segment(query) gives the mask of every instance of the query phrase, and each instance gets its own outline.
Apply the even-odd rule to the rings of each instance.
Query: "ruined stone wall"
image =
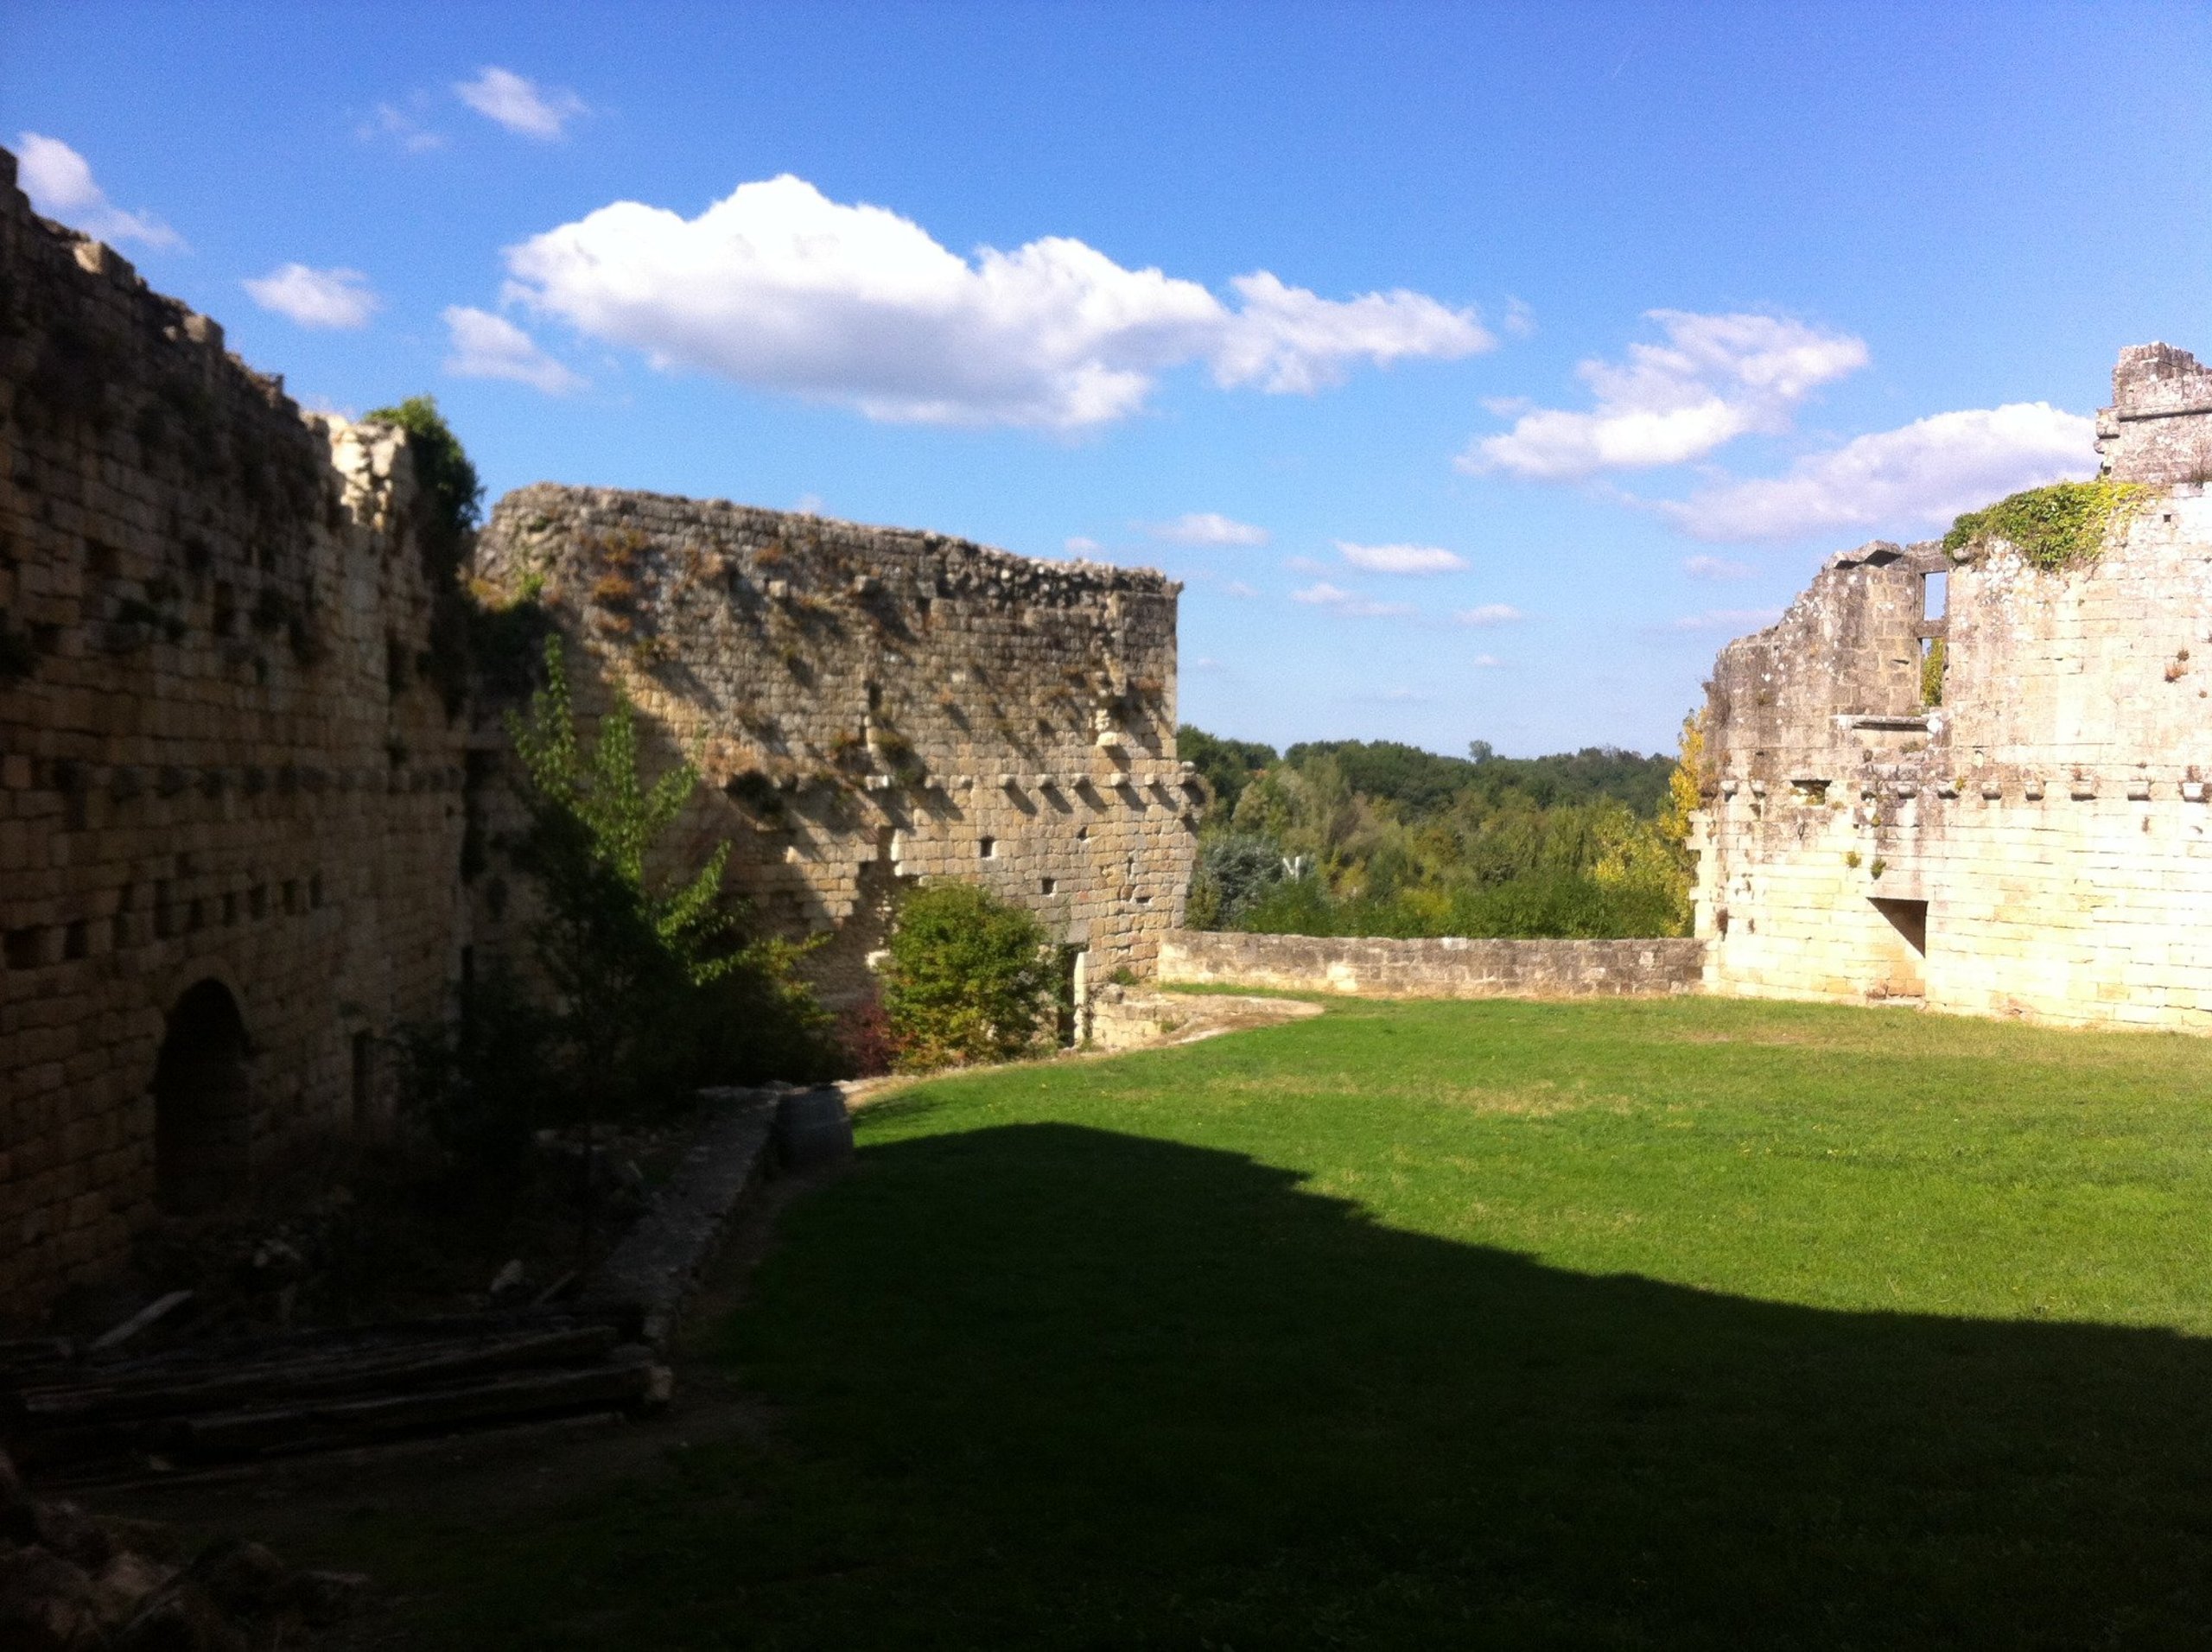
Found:
[[[1036,912],[1095,979],[1124,967],[1149,975],[1161,934],[1179,923],[1204,792],[1175,750],[1175,584],[1152,572],[1032,561],[946,537],[664,496],[539,485],[502,499],[480,541],[475,571],[488,589],[510,599],[531,593],[550,610],[596,681],[595,703],[618,684],[639,708],[660,764],[692,755],[708,782],[683,825],[686,854],[731,841],[730,882],[779,932],[830,937],[811,963],[832,1003],[868,991],[867,956],[885,942],[889,900],[902,880],[973,880]],[[510,937],[522,908],[505,879],[486,880]]]
[[[117,1263],[154,1209],[159,1172],[188,1193],[218,1180],[237,1192],[318,1134],[372,1122],[387,1096],[382,1037],[399,1023],[440,1014],[461,941],[461,731],[434,681],[433,582],[412,531],[410,462],[398,432],[301,414],[280,387],[225,353],[219,327],[150,290],[113,251],[34,216],[0,151],[0,1312],[29,1308]]]
[[[2104,473],[2117,480],[2161,485],[2212,482],[2212,373],[2189,353],[2162,343],[2124,348],[2114,372],[2114,403],[2098,417],[2098,444]]]
[[[1853,1001],[1898,1000],[1960,1013],[2020,1016],[2053,1022],[2212,1029],[2212,501],[2196,483],[2172,483],[2152,492],[2086,566],[2045,571],[2003,544],[1954,568],[1937,546],[1870,546],[1834,559],[1777,625],[1723,651],[1707,698],[1710,797],[1699,827],[1696,934],[1709,940],[1706,982],[1714,991]],[[1940,637],[1947,651],[1938,706],[1921,703],[1920,651]],[[1923,579],[1948,569],[1947,612],[1923,617]],[[2139,450],[2107,448],[2120,480],[2142,480]]]
[[[1280,990],[1389,997],[1462,998],[1598,996],[1675,994],[1698,989],[1706,944],[1691,937],[1606,940],[1326,937],[1214,931],[1178,931],[1164,938],[1160,953],[1160,980],[1165,984],[1237,985]]]

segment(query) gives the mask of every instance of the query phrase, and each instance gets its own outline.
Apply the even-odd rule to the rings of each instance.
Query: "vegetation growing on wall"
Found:
[[[1187,918],[1194,926],[1322,935],[1610,937],[1682,933],[1688,912],[1688,810],[1696,804],[1698,751],[1686,752],[1688,797],[1669,817],[1671,761],[1603,747],[1530,759],[1501,759],[1478,743],[1467,759],[1449,758],[1389,741],[1300,744],[1241,788],[1235,809],[1217,808],[1199,846]]]
[[[505,981],[477,991],[461,1026],[418,1052],[412,1104],[456,1147],[518,1147],[528,1128],[577,1120],[586,1122],[681,1102],[701,1083],[825,1076],[835,1064],[827,1018],[795,974],[799,949],[786,942],[744,938],[741,908],[722,894],[725,843],[695,867],[670,870],[664,837],[699,785],[696,769],[682,763],[649,785],[640,773],[634,711],[619,692],[589,740],[578,729],[559,638],[544,643],[544,679],[526,717],[511,716],[508,728],[524,773],[530,830],[517,848],[517,861],[538,886],[544,910],[531,937],[550,999],[541,1003]]]
[[[430,395],[411,397],[396,405],[375,409],[365,416],[396,425],[408,433],[423,511],[423,525],[426,542],[448,572],[458,567],[468,539],[480,523],[483,491],[478,473]]]
[[[1983,509],[1958,516],[1942,543],[1953,561],[1965,561],[1999,542],[2014,545],[2032,565],[2051,572],[2084,564],[2098,556],[2108,532],[2126,523],[2151,491],[2142,484],[2101,480],[2085,482],[2062,482],[2016,493]]]
[[[905,1071],[1018,1058],[1035,1047],[1052,1007],[1055,980],[1046,951],[1048,936],[1035,916],[972,884],[947,882],[912,889],[901,899],[890,944],[883,994],[896,1064]]]

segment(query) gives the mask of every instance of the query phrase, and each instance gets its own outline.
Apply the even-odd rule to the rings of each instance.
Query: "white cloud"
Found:
[[[1517,337],[1529,336],[1537,330],[1533,308],[1518,297],[1509,297],[1506,313],[1502,323],[1504,332]]]
[[[1453,616],[1455,622],[1462,626],[1478,628],[1493,628],[1517,622],[1525,617],[1521,611],[1507,604],[1492,603],[1456,612]]]
[[[1495,655],[1483,654],[1475,657],[1471,663],[1476,669],[1497,669],[1503,664],[1502,661]]]
[[[81,155],[63,141],[28,131],[18,134],[18,183],[38,211],[110,244],[137,242],[158,249],[182,249],[185,243],[174,229],[150,214],[128,212],[114,206],[94,178],[89,164]]]
[[[1326,581],[1319,581],[1312,586],[1291,594],[1291,600],[1305,605],[1325,607],[1352,617],[1409,617],[1416,612],[1414,606],[1407,603],[1378,601],[1338,588]]]
[[[1255,588],[1242,581],[1229,581],[1222,588],[1228,595],[1242,599],[1250,599],[1257,597],[1260,594]]]
[[[505,379],[525,384],[550,394],[563,394],[582,388],[587,381],[544,352],[526,333],[503,317],[471,307],[452,306],[441,313],[449,329],[452,353],[444,364],[448,371],[462,377]]]
[[[1093,556],[1104,550],[1101,543],[1089,537],[1077,535],[1069,537],[1064,540],[1064,550],[1068,555],[1080,558]]]
[[[1145,525],[1145,531],[1154,538],[1177,544],[1210,548],[1262,546],[1270,541],[1269,531],[1262,527],[1237,521],[1215,512],[1192,512],[1167,522]]]
[[[1684,573],[1693,579],[1709,581],[1726,581],[1753,577],[1758,570],[1751,565],[1712,556],[1700,554],[1686,558],[1681,566]]]
[[[1646,312],[1667,336],[1665,344],[1633,344],[1626,365],[1592,359],[1582,361],[1576,372],[1592,391],[1597,406],[1587,413],[1540,408],[1522,412],[1510,432],[1476,440],[1455,461],[1459,469],[1476,473],[1501,471],[1542,480],[1580,480],[1602,470],[1671,465],[1697,459],[1742,435],[1788,429],[1792,409],[1815,388],[1866,365],[1869,356],[1863,340],[1775,316],[1750,314],[1709,315],[1662,309]]]
[[[825,512],[825,501],[820,494],[810,492],[800,494],[793,506],[794,511],[799,514],[820,516]]]
[[[1294,393],[1337,381],[1353,361],[1469,355],[1495,343],[1472,315],[1404,291],[1332,302],[1259,272],[1231,282],[1243,307],[1232,309],[1199,283],[1124,267],[1077,239],[1043,238],[1007,252],[987,247],[968,259],[944,248],[918,224],[881,207],[833,202],[805,181],[789,175],[743,185],[692,219],[630,200],[613,203],[507,250],[512,293],[597,340],[641,349],[659,369],[694,368],[748,385],[843,403],[875,420],[944,424],[1009,424],[1072,431],[1139,412],[1160,373],[1184,362],[1207,361],[1217,383]]]
[[[1459,555],[1442,548],[1407,544],[1366,545],[1338,540],[1335,545],[1346,562],[1366,571],[1402,575],[1433,575],[1464,570],[1468,565]]]
[[[1684,616],[1656,627],[1659,631],[1675,632],[1704,632],[1719,631],[1745,632],[1766,626],[1779,617],[1778,611],[1772,609],[1710,609],[1700,613]]]
[[[364,327],[382,302],[360,271],[341,268],[318,270],[299,263],[287,263],[265,276],[244,282],[244,288],[257,303],[307,327],[350,329]]]
[[[370,118],[356,125],[355,137],[365,143],[389,139],[409,153],[423,153],[443,147],[448,140],[443,134],[427,127],[420,113],[429,99],[419,92],[410,100],[415,108],[410,111],[387,101],[377,105]]]
[[[1215,672],[1223,670],[1223,663],[1217,658],[1211,657],[1202,657],[1192,662],[1191,669],[1197,671]]]
[[[1955,515],[2021,489],[2063,479],[2093,476],[2097,468],[2094,420],[2037,402],[1934,415],[1894,430],[1861,435],[1837,448],[1801,458],[1784,477],[1737,481],[1697,492],[1685,501],[1662,503],[1660,509],[1689,534],[1710,541],[1783,540],[1824,531],[1946,526]]]
[[[560,88],[542,88],[529,79],[501,67],[487,65],[473,80],[456,83],[453,90],[465,105],[512,132],[548,142],[561,137],[567,122],[588,111],[588,105],[573,92]]]

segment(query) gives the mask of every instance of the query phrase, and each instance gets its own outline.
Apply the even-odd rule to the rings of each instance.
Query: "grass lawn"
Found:
[[[2178,1039],[2072,1034],[1898,1013],[1691,1000],[1559,1005],[1339,1002],[1320,1019],[1173,1050],[935,1082],[864,1114],[855,1172],[793,1207],[743,1309],[696,1332],[695,1362],[725,1365],[776,1407],[775,1441],[688,1448],[672,1472],[490,1529],[372,1516],[349,1533],[350,1557],[416,1596],[428,1645],[551,1648],[1101,1648],[2212,1645],[2212,1045]]]

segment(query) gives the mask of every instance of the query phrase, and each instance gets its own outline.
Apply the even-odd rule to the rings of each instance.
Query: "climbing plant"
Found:
[[[1943,549],[1954,562],[1965,560],[2000,541],[2013,545],[2031,565],[2051,572],[2082,564],[2097,557],[2110,531],[2125,524],[2151,491],[2143,485],[2101,480],[2085,482],[2063,482],[2014,493],[1983,509],[1959,516],[1943,538]]]

